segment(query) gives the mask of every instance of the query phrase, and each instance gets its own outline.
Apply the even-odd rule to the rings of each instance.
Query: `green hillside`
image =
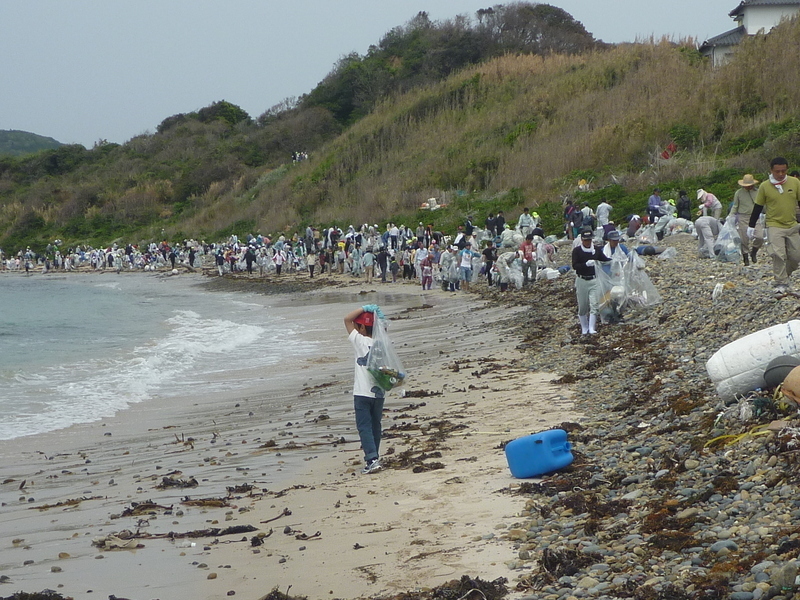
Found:
[[[196,112],[166,118],[155,134],[139,136],[122,145],[65,146],[23,158],[0,158],[0,247],[41,246],[56,237],[71,243],[106,244],[117,238],[135,242],[191,236],[209,240],[232,234],[287,232],[308,224],[347,224],[426,221],[449,228],[470,212],[480,221],[487,211],[502,209],[513,219],[524,205],[537,206],[549,232],[558,233],[561,200],[568,195],[595,205],[603,195],[616,207],[612,219],[643,210],[652,187],[657,184],[670,196],[680,188],[705,187],[727,201],[743,172],[754,172],[761,180],[770,156],[783,154],[794,168],[800,161],[800,96],[795,93],[800,75],[800,54],[782,52],[800,37],[800,23],[787,21],[768,35],[747,39],[730,64],[714,71],[689,42],[679,44],[663,41],[604,47],[582,34],[585,45],[561,54],[555,46],[530,53],[501,53],[489,45],[477,64],[468,56],[441,78],[423,62],[404,72],[420,48],[451,47],[453,23],[432,24],[418,21],[394,31],[364,57],[351,57],[307,96],[271,109],[256,119],[224,100]],[[405,74],[351,110],[339,109],[371,80],[386,82],[386,64]],[[423,213],[417,207],[430,196],[450,202],[447,209]],[[672,142],[679,148],[672,158],[662,159],[661,152]],[[292,163],[294,151],[308,151],[309,160]],[[580,178],[591,182],[588,193],[576,190]],[[560,24],[575,29],[575,22],[560,15]],[[486,21],[462,30],[480,32]]]
[[[22,156],[36,153],[42,150],[54,149],[62,146],[59,142],[52,138],[42,136],[27,132],[15,130],[0,130],[0,156]]]

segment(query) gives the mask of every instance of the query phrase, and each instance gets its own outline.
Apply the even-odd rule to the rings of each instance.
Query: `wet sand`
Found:
[[[500,322],[513,315],[514,308],[486,305],[471,295],[422,290],[412,284],[362,284],[343,278],[337,285],[269,298],[275,311],[300,321],[329,350],[304,362],[264,373],[263,383],[251,390],[140,403],[110,419],[41,435],[0,442],[2,519],[0,573],[8,578],[6,590],[34,592],[48,588],[76,598],[185,599],[235,597],[257,600],[274,588],[297,596],[341,598],[373,597],[435,586],[463,575],[489,580],[520,575],[504,564],[517,558],[507,533],[522,519],[523,498],[505,492],[521,483],[510,476],[500,443],[578,417],[564,388],[547,384],[554,376],[530,372]],[[388,468],[371,476],[359,473],[363,463],[352,411],[352,354],[341,319],[353,306],[378,302],[390,320],[390,333],[410,375],[405,390],[424,397],[387,397],[382,450]],[[127,530],[138,534],[136,549],[101,550],[91,540]],[[159,536],[238,526],[254,526],[251,532],[193,538]],[[197,482],[197,487],[157,489],[165,477]],[[221,507],[180,504],[186,498],[225,500]],[[143,514],[121,516],[134,502],[157,505]],[[417,471],[400,467],[399,456],[415,456]]]

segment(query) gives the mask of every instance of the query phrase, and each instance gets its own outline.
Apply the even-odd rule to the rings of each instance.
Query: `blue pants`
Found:
[[[379,449],[381,438],[381,420],[384,402],[384,398],[372,398],[356,395],[354,398],[354,403],[356,422],[362,449],[365,455],[365,460],[368,462],[379,457]]]

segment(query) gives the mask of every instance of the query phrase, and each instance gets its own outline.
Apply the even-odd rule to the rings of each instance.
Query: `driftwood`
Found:
[[[259,530],[255,527],[250,525],[241,525],[225,528],[213,528],[183,532],[172,532],[161,534],[153,534],[138,531],[130,537],[144,539],[176,539],[187,538],[216,537],[253,532]]]
[[[268,523],[276,520],[284,516],[290,516],[292,513],[291,509],[285,508],[284,509],[278,516],[268,519],[264,521],[260,521],[261,524]]]
[[[227,498],[215,498],[195,499],[191,499],[187,496],[181,500],[181,505],[192,506],[198,506],[220,508],[230,506]]]

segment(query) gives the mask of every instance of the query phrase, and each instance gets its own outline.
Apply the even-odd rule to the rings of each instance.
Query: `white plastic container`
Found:
[[[793,320],[786,323],[773,326],[745,336],[722,347],[706,363],[707,372],[715,386],[720,397],[725,400],[733,399],[736,394],[743,394],[766,385],[763,377],[764,371],[770,362],[778,356],[791,355],[800,358],[800,320]]]

